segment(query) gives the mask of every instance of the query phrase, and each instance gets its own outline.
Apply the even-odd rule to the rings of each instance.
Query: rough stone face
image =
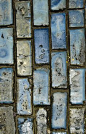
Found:
[[[30,78],[29,81],[26,77],[25,79],[18,79],[17,82],[17,110],[18,114],[23,115],[31,115],[32,113],[31,97],[31,89]]]
[[[49,63],[49,29],[47,28],[43,29],[45,28],[41,29],[35,29],[34,31],[34,35],[35,49],[35,62],[39,64],[42,63]]]
[[[18,128],[19,134],[34,134],[33,131],[33,119],[31,118],[18,118]]]
[[[43,25],[48,25],[49,24],[48,11],[48,0],[33,0],[33,13],[34,21],[34,25],[40,25],[38,26]]]
[[[13,107],[11,106],[7,107],[0,107],[0,134],[15,134],[15,126],[13,114]]]
[[[34,105],[49,105],[50,103],[50,95],[49,97],[50,91],[49,76],[49,70],[44,68],[41,68],[37,69],[34,71],[33,78],[34,85],[33,90],[33,101]]]
[[[31,7],[30,9],[31,5],[30,7],[30,1],[22,1],[20,2],[16,2],[15,6],[16,8],[16,21],[17,35],[18,38],[31,38]]]
[[[40,108],[37,113],[36,115],[36,119],[37,129],[37,134],[47,134],[47,113],[45,109],[44,108]]]
[[[51,30],[52,44],[52,49],[59,49],[60,48],[61,49],[66,48],[66,14],[64,13],[54,13],[56,14],[52,14],[51,17]]]
[[[84,27],[84,10],[70,10],[69,13],[69,27]]]
[[[70,134],[84,134],[84,108],[71,108],[70,111]]]
[[[13,15],[12,4],[12,0],[0,0],[0,23],[1,27],[3,25],[9,25],[13,23]]]
[[[70,90],[71,88],[70,93],[70,100],[72,104],[83,104],[83,102],[85,99],[85,69],[71,69],[70,72]]]
[[[66,118],[67,104],[67,93],[56,92],[58,93],[54,93],[53,96],[52,112],[52,128],[54,129],[58,129],[62,128],[66,129]]]
[[[84,33],[85,33],[84,29],[79,29],[77,30],[70,30],[70,50],[71,64],[79,65],[83,65],[85,62],[85,37]]]
[[[69,8],[83,8],[83,2],[85,1],[81,0],[69,0]]]
[[[0,64],[13,64],[13,29],[11,28],[1,28],[0,31]]]
[[[51,9],[53,10],[57,10],[66,8],[66,0],[51,0]]]
[[[32,73],[32,50],[31,41],[17,41],[17,74],[20,75],[24,76],[29,75],[33,74]]]
[[[67,79],[66,64],[66,52],[53,52],[51,56],[52,57],[51,64],[52,69],[51,67],[52,73],[52,87],[55,88],[55,87],[62,88],[66,88],[67,86]]]
[[[11,68],[1,68],[0,71],[0,103],[12,103],[13,101],[13,69]]]

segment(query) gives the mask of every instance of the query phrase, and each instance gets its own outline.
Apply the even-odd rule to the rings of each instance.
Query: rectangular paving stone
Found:
[[[69,27],[84,27],[84,10],[70,10],[69,13]]]
[[[56,92],[58,93],[54,93],[53,96],[52,112],[52,128],[55,129],[60,129],[61,128],[66,129],[66,118],[67,114],[66,116],[67,106],[67,93]]]
[[[12,0],[0,0],[0,23],[1,27],[3,25],[8,25],[13,24],[13,13],[12,4]]]
[[[66,134],[66,132],[52,132],[52,134]]]
[[[19,1],[21,2],[16,2],[15,6],[16,10],[16,23],[17,37],[20,38],[31,38],[31,10],[30,1]]]
[[[13,75],[13,69],[11,68],[0,68],[0,103],[12,103],[13,101],[13,77],[14,73]]]
[[[42,29],[35,29],[34,31],[34,35],[35,49],[35,62],[38,64],[45,63],[49,63],[49,29],[48,28],[44,28]]]
[[[37,130],[37,134],[48,134],[47,131],[47,111],[43,108],[39,108],[38,112],[36,114],[36,124]]]
[[[66,52],[53,52],[51,55],[52,59],[51,60],[51,65],[52,79],[52,87],[54,88],[58,87],[59,88],[67,88],[67,75],[66,60]]]
[[[34,25],[40,25],[38,26],[44,25],[48,25],[49,23],[48,10],[48,0],[33,0],[33,13],[34,21]]]
[[[0,31],[0,64],[13,64],[14,60],[13,62],[13,28],[1,28]]]
[[[51,9],[54,10],[60,10],[61,8],[61,10],[65,8],[66,8],[66,0],[51,0]]]
[[[33,74],[33,81],[34,85],[33,90],[33,104],[36,105],[49,105],[50,103],[50,90],[49,75],[49,70],[44,68],[39,68],[35,70]]]
[[[84,108],[71,108],[70,111],[70,134],[84,134]]]
[[[85,99],[85,69],[70,69],[70,102],[73,104],[83,104],[83,102]]]
[[[69,8],[83,8],[84,0],[69,0]]]
[[[12,106],[6,107],[8,106],[4,107],[0,107],[0,134],[15,134],[15,125],[13,113],[13,107]]]
[[[31,85],[30,81],[31,79],[28,80],[27,78],[22,78],[24,79],[17,79],[17,113],[21,115],[31,115],[32,114],[32,110],[31,97]]]
[[[34,134],[33,129],[33,119],[31,118],[18,118],[18,128],[19,134]]]
[[[31,75],[32,73],[32,48],[31,41],[25,41],[27,40],[23,41],[17,41],[17,74],[21,76]]]
[[[76,30],[70,30],[70,54],[71,64],[80,65],[84,65],[85,61],[85,30],[83,29],[78,29]]]
[[[52,14],[51,17],[51,31],[52,45],[52,49],[65,49],[66,47],[66,14],[64,13],[54,13],[56,14]]]

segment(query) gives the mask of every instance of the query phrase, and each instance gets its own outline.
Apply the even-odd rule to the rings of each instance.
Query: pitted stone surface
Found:
[[[17,82],[17,110],[18,114],[23,115],[31,115],[32,114],[32,110],[31,97],[31,83],[29,82],[31,82],[29,78],[29,81],[26,77],[25,79],[18,79]]]
[[[36,114],[36,118],[37,128],[37,134],[47,134],[47,112],[44,108],[40,108]]]
[[[66,52],[53,52],[51,56],[52,57],[51,64],[52,69],[51,67],[52,73],[52,87],[57,88],[55,87],[62,88],[64,87],[65,89],[67,86],[67,79],[66,64]]]
[[[83,8],[84,0],[69,0],[69,8]]]
[[[67,93],[63,92],[65,93],[58,92],[56,93],[54,93],[53,96],[52,113],[52,128],[54,129],[58,129],[62,128],[66,129],[66,119],[67,113],[66,115],[67,107]]]
[[[18,38],[31,38],[31,10],[30,1],[24,1],[20,2],[16,2],[15,6],[16,8],[16,21],[17,35]]]
[[[73,104],[83,104],[83,102],[85,99],[85,69],[70,69],[70,90],[71,88],[70,93],[70,102]]]
[[[77,65],[84,65],[85,61],[85,37],[84,32],[85,34],[85,29],[78,29],[76,30],[70,30],[70,52],[71,64],[74,65],[74,64]]]
[[[49,105],[50,103],[50,90],[49,75],[49,70],[44,68],[38,68],[40,69],[36,69],[34,72],[33,77],[34,88],[33,86],[33,101],[34,105]]]
[[[32,50],[31,41],[17,41],[17,74],[21,76],[25,76],[33,74],[32,73]]]
[[[13,69],[11,68],[0,68],[0,103],[12,103],[13,101]]]
[[[14,60],[13,62],[13,28],[1,28],[0,31],[0,64],[13,64]]]
[[[19,134],[34,134],[33,129],[33,119],[31,118],[18,118],[18,128]]]
[[[12,4],[12,0],[0,0],[0,23],[1,27],[3,25],[9,25],[13,23],[13,15]]]
[[[15,134],[15,126],[13,112],[13,107],[11,106],[7,107],[0,107],[0,134]]]
[[[82,108],[71,108],[70,111],[70,134],[84,134],[84,110],[86,109]]]

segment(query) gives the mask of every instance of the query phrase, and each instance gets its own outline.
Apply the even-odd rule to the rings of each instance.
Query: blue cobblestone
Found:
[[[69,0],[69,8],[83,8],[84,0]]]
[[[57,10],[66,8],[66,0],[51,0],[51,9],[53,10]]]
[[[39,64],[40,63],[49,63],[49,29],[47,28],[43,29],[36,29],[34,30],[34,34],[35,48],[35,62]]]
[[[66,48],[66,14],[64,13],[54,13],[56,14],[52,14],[51,17],[51,29],[52,43],[52,49],[61,49]]]

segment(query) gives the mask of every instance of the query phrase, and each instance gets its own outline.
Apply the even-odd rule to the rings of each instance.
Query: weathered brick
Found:
[[[12,0],[0,0],[0,25],[9,25],[13,23],[13,15],[12,4]]]
[[[70,93],[70,102],[73,104],[83,104],[83,102],[85,99],[85,69],[71,69],[70,72],[70,90],[71,88]]]
[[[40,69],[36,69],[33,74],[33,80],[34,84],[33,91],[33,101],[34,105],[49,105],[50,103],[50,95],[49,97],[50,93],[50,89],[49,78],[49,70],[44,68],[38,68]]]
[[[12,103],[13,101],[13,69],[11,68],[1,68],[0,71],[0,103]]]
[[[70,52],[71,64],[79,65],[83,65],[85,62],[85,34],[84,36],[85,30],[83,29],[78,29],[76,30],[70,30]]]
[[[0,107],[0,134],[15,134],[15,126],[13,114],[13,107],[11,106],[7,107]]]
[[[66,48],[66,14],[64,13],[54,13],[56,14],[52,14],[51,17],[51,30],[52,44],[52,49],[59,49],[60,48],[61,49]]]
[[[70,134],[84,134],[84,108],[71,108],[70,111]]]
[[[83,2],[85,1],[81,0],[69,0],[69,8],[83,8]]]
[[[69,27],[84,27],[84,10],[70,10],[69,13]]]
[[[51,9],[53,10],[57,10],[66,8],[66,0],[51,0]]]
[[[13,29],[11,28],[1,28],[0,31],[0,63],[3,64],[13,64]]]
[[[17,35],[18,38],[31,38],[31,10],[30,1],[22,1],[20,2],[16,2],[16,6],[15,4],[16,10],[16,21]]]
[[[47,134],[47,112],[44,108],[40,108],[36,114],[36,120],[37,130],[37,134]]]
[[[66,52],[53,52],[51,56],[52,56],[51,64],[52,76],[52,87],[55,88],[55,87],[62,88],[67,88],[67,79],[66,64]]]
[[[49,29],[47,28],[43,29],[45,28],[41,29],[35,29],[34,31],[34,35],[35,49],[35,62],[39,64],[40,63],[49,63]]]
[[[48,0],[33,0],[33,13],[34,17],[33,15],[34,19],[34,25],[40,25],[38,26],[43,25],[48,25],[49,24],[48,11]]]
[[[30,78],[29,80],[26,78],[22,79],[17,79],[17,110],[18,114],[23,115],[31,115],[32,113],[31,97],[31,82],[30,84],[31,80]]]
[[[31,41],[17,41],[17,74],[20,75],[24,76],[29,75],[33,74],[32,73],[32,50]]]
[[[18,118],[18,128],[19,134],[34,134],[33,129],[33,119],[31,118]]]
[[[66,114],[67,108],[67,93],[56,92],[58,93],[54,93],[53,96],[52,112],[52,128],[54,129],[58,129],[62,128],[66,129],[66,120],[67,112]]]

